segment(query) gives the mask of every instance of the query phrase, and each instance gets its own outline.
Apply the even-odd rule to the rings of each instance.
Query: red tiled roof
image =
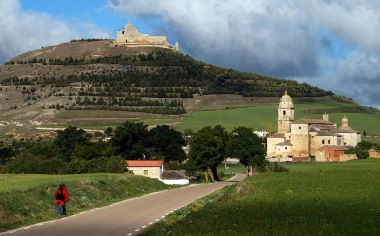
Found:
[[[271,134],[268,138],[284,138],[285,136],[285,134],[281,133],[273,133],[275,134]]]
[[[293,124],[333,124],[330,122],[325,120],[317,119],[299,119],[292,123]]]
[[[276,144],[276,146],[293,146],[290,141],[291,140],[284,140],[286,141]]]
[[[127,160],[127,166],[130,167],[162,167],[160,166],[164,163],[163,162],[162,160]]]

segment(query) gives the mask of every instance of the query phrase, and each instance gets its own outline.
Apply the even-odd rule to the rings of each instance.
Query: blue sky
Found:
[[[135,23],[140,27],[144,26],[134,19],[130,19],[124,14],[115,14],[112,10],[107,7],[107,0],[87,0],[83,1],[73,0],[21,0],[22,8],[28,11],[43,12],[51,15],[55,17],[60,18],[65,21],[75,21],[79,20],[89,22],[106,29],[111,32],[115,32],[125,24],[129,19]]]
[[[380,40],[380,2],[373,0],[307,0],[284,0],[280,2],[276,0],[194,0],[190,1],[186,0],[0,0],[0,63],[20,53],[44,46],[61,43],[74,38],[101,37],[114,38],[116,31],[129,21],[133,23],[144,33],[167,35],[172,43],[179,41],[182,50],[194,57],[209,63],[231,68],[310,83],[341,95],[348,96],[365,105],[380,107]],[[23,28],[28,37],[20,39],[15,28]]]

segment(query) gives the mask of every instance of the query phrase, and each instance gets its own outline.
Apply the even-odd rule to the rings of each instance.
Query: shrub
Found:
[[[288,170],[287,168],[280,164],[276,162],[268,162],[266,166],[267,167],[267,171],[270,172],[287,172]]]
[[[65,163],[61,159],[55,158],[49,159],[45,159],[40,156],[36,156],[26,153],[22,153],[15,158],[11,160],[7,166],[7,172],[12,173],[21,173],[30,174],[34,173],[43,174],[59,174],[65,172]]]

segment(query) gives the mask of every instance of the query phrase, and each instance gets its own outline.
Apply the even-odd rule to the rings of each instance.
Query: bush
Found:
[[[6,172],[6,166],[4,165],[0,165],[0,174],[5,174]]]
[[[122,164],[122,160],[125,160],[119,156],[112,156],[110,157],[102,157],[89,160],[78,159],[76,158],[69,162],[68,166],[67,164],[66,172],[71,174],[92,173],[121,173],[124,171],[124,167]]]
[[[288,170],[287,168],[280,164],[276,162],[268,162],[266,166],[268,172],[287,172]]]
[[[56,158],[49,159],[45,159],[40,156],[34,156],[27,153],[23,153],[11,160],[7,166],[7,172],[11,173],[40,174],[61,174],[65,172],[65,168],[66,166],[64,162],[60,159]]]

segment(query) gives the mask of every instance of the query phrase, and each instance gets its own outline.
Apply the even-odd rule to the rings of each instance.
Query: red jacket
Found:
[[[66,188],[64,186],[62,189],[62,193],[64,197],[64,202],[60,201],[62,200],[57,199],[57,196],[61,190],[60,189],[60,188],[57,189],[54,194],[55,199],[54,203],[56,204],[60,204],[63,205],[65,203],[69,203],[70,200],[68,192]]]

